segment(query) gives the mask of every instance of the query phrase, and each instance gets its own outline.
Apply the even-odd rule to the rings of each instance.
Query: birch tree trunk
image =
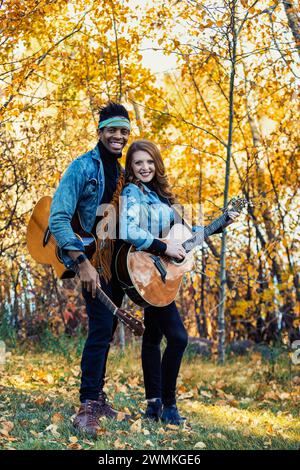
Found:
[[[234,118],[234,92],[236,68],[237,33],[236,32],[235,22],[236,0],[234,0],[230,3],[231,15],[230,32],[232,39],[228,42],[230,50],[231,67],[230,78],[229,101],[229,119],[227,144],[226,167],[225,176],[224,199],[224,208],[227,206],[230,180],[230,167],[232,151],[233,120]],[[226,287],[226,229],[224,229],[222,235],[222,241],[220,259],[220,290],[218,312],[218,363],[225,364],[225,344],[226,334],[225,311]]]
[[[297,12],[296,7],[294,2],[290,0],[283,0],[282,4],[283,3],[286,14],[288,21],[289,26],[292,32],[293,36],[295,40],[295,44],[299,54],[300,56],[300,19],[299,12]]]

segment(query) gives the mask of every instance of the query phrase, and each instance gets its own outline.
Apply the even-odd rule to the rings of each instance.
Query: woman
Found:
[[[146,250],[159,255],[163,254],[179,259],[183,259],[186,253],[181,243],[175,240],[171,240],[166,243],[158,238],[164,230],[170,227],[174,219],[174,214],[171,204],[175,204],[175,198],[170,189],[161,155],[156,145],[148,140],[135,141],[129,148],[126,157],[125,174],[126,184],[122,191],[122,204],[120,222],[120,232],[121,238],[135,246],[137,250]],[[179,413],[176,404],[176,383],[184,351],[188,341],[188,336],[174,301],[170,305],[163,307],[156,307],[150,306],[144,309],[144,318],[145,330],[142,342],[142,364],[146,396],[148,403],[144,417],[157,421],[161,418],[162,422],[178,425],[185,420]],[[164,335],[167,341],[167,345],[161,360],[160,344]],[[230,211],[229,216],[233,219],[240,214]]]

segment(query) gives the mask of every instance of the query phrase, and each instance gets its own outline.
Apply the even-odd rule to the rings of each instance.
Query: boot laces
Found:
[[[87,418],[88,424],[93,424],[96,420],[97,422],[97,409],[99,408],[99,404],[97,403],[87,402],[86,407],[87,414]]]

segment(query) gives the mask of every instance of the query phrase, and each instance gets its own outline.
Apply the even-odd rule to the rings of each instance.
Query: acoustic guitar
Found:
[[[75,271],[66,269],[60,257],[57,244],[49,229],[49,222],[50,210],[52,198],[49,196],[44,196],[38,202],[34,208],[27,228],[27,245],[30,255],[39,263],[52,266],[57,275],[61,279],[72,278],[79,274],[79,270],[74,267]],[[101,288],[100,284],[96,285],[96,295],[107,308],[137,336],[141,336],[144,331],[144,326],[142,322],[125,310],[117,307],[105,293]],[[85,253],[90,260],[96,250],[96,241],[94,235],[85,231],[82,227],[79,214],[76,212],[73,217],[71,222],[71,226],[75,234],[82,242],[85,248]]]
[[[123,244],[118,251],[115,262],[117,277],[124,291],[133,302],[142,307],[152,306],[161,307],[168,305],[174,300],[178,292],[183,277],[185,273],[193,269],[194,261],[193,250],[198,246],[202,244],[204,240],[227,222],[229,211],[241,212],[247,203],[247,200],[243,198],[232,198],[221,216],[213,222],[198,232],[193,233],[188,229],[186,225],[176,223],[171,228],[167,236],[163,241],[167,243],[172,239],[181,242],[187,254],[183,260],[179,260],[166,256],[157,256],[146,251],[137,251],[134,246],[127,243]]]

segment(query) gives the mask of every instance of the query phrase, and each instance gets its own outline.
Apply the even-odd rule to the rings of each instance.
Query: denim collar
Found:
[[[98,143],[91,151],[91,157],[100,162],[101,161],[99,149]],[[119,168],[121,168],[121,172],[125,172],[124,168],[123,168],[120,163],[120,167],[119,164],[117,168],[117,172],[119,175]],[[148,188],[145,189],[149,192]]]
[[[147,193],[151,193],[153,191],[149,189],[145,184],[141,183],[143,187]]]
[[[96,160],[100,161],[100,154],[98,144],[91,150],[91,154],[92,158],[96,159]]]

